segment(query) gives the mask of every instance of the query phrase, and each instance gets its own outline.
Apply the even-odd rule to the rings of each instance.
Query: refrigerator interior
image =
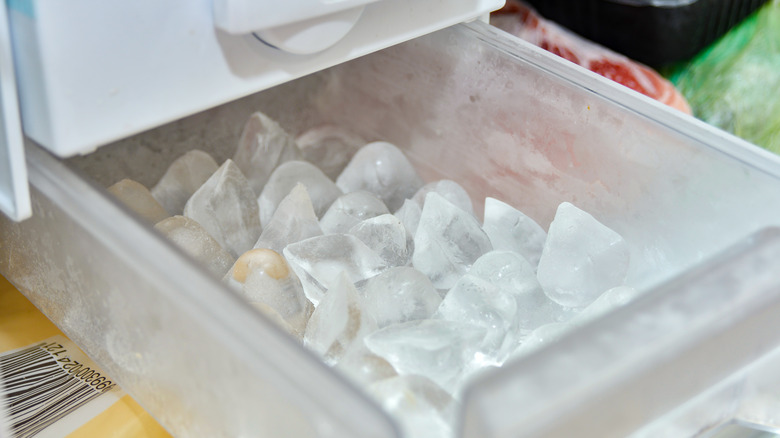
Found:
[[[403,149],[426,182],[444,178],[458,181],[470,193],[479,218],[485,196],[497,197],[523,211],[547,229],[560,202],[572,202],[623,236],[630,246],[631,263],[626,283],[647,292],[646,296],[670,294],[668,281],[685,272],[712,273],[692,269],[736,244],[761,247],[765,259],[775,251],[776,235],[767,234],[768,250],[753,234],[780,223],[780,159],[582,70],[477,21],[449,28],[305,77],[103,147],[86,156],[60,161],[31,143],[27,147],[34,215],[19,225],[0,218],[0,241],[5,249],[0,271],[176,436],[286,435],[291,436],[397,436],[399,428],[363,392],[295,343],[102,190],[125,177],[153,187],[172,161],[191,148],[207,151],[220,163],[233,156],[243,124],[254,111],[264,112],[294,135],[322,125],[339,125],[367,141],[388,140]],[[532,404],[532,399],[501,399],[491,388],[521,381],[529,365],[562,352],[557,343],[497,373],[483,391],[467,392],[459,423],[464,436],[506,436],[530,433],[531,425],[513,422],[506,411],[492,416],[481,402],[489,399]],[[641,435],[641,429],[690,420],[681,394],[658,405],[652,416],[626,423],[625,428]],[[705,325],[691,342],[700,340],[715,312],[747,301],[745,318],[758,309],[755,295],[730,294],[725,286],[717,306],[685,307],[691,318]],[[717,384],[772,388],[771,379],[736,362],[694,390]],[[628,327],[633,318],[664,304],[648,299],[594,324],[589,333]],[[732,409],[734,400],[757,400],[715,390],[729,406],[722,418],[695,423],[695,435],[746,416]],[[657,326],[646,332],[652,341],[687,338],[678,319],[668,330]],[[756,362],[774,349],[775,336],[762,333],[764,342],[755,349]],[[662,360],[628,348],[623,365],[642,357],[648,366]],[[622,388],[606,372],[598,381],[606,387]],[[579,332],[560,345],[590,341]],[[770,424],[770,415],[755,414],[750,422]],[[565,387],[552,385],[551,392],[565,397]],[[775,403],[771,390],[761,393]],[[737,276],[730,287],[740,289]],[[697,284],[695,275],[684,284]]]

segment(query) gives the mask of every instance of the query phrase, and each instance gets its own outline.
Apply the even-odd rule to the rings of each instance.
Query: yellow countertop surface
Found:
[[[53,336],[64,334],[50,321],[9,282],[0,275],[0,352],[21,348]],[[172,436],[130,396],[125,395],[103,412],[70,434],[68,438],[114,437],[123,438],[162,438]]]

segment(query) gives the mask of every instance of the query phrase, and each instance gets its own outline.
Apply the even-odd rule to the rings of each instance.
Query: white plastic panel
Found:
[[[22,139],[21,126],[19,115],[15,76],[13,68],[10,35],[5,7],[0,7],[0,210],[14,220],[21,220],[30,216],[31,211]]]
[[[354,28],[335,45],[314,55],[291,55],[266,45],[251,35],[231,35],[215,27],[213,0],[140,0],[129,2],[106,2],[102,0],[8,0],[18,72],[22,117],[26,134],[59,156],[67,156],[89,152],[104,144],[389,46],[481,15],[502,5],[504,0],[404,0],[382,1],[367,4]]]
[[[231,34],[240,34],[247,33],[302,21],[362,6],[378,0],[286,0],[282,2],[275,0],[214,0],[214,8],[215,20],[217,27]]]

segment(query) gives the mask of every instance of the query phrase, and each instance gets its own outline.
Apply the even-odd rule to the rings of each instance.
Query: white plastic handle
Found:
[[[379,0],[236,0],[214,0],[214,7],[215,25],[220,29],[231,34],[246,34],[309,20],[360,7]]]

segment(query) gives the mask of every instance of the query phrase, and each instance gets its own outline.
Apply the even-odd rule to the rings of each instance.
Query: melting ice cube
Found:
[[[321,217],[332,203],[342,194],[338,187],[321,171],[310,163],[302,161],[289,161],[280,165],[271,175],[257,201],[259,205],[261,223],[265,225],[269,222],[279,204],[297,184],[301,183],[306,187],[317,216]]]
[[[441,320],[418,320],[388,326],[367,336],[365,340],[366,346],[374,353],[390,362],[401,375],[415,374],[428,377],[450,393],[455,389],[468,364],[472,359],[486,333],[484,328],[464,323]]]
[[[376,217],[370,218],[356,224],[347,232],[357,237],[383,259],[388,266],[404,266],[410,261],[413,247],[413,243],[407,233],[405,228],[399,219],[390,214],[386,214]]]
[[[530,331],[542,325],[560,320],[564,317],[562,307],[549,299],[545,294],[536,277],[534,269],[522,255],[511,251],[491,251],[480,257],[473,265],[468,274],[480,278],[496,286],[515,297],[517,304],[517,323],[521,333],[526,334]]]
[[[268,248],[281,253],[286,246],[293,243],[323,234],[307,191],[303,184],[297,184],[280,203],[273,215],[254,246],[256,248]]]
[[[619,286],[605,292],[591,304],[580,312],[575,314],[566,322],[553,322],[540,326],[524,338],[519,348],[512,354],[513,358],[524,356],[545,345],[555,342],[568,332],[589,322],[631,301],[637,297],[638,293],[633,287]]]
[[[550,298],[563,306],[572,307],[583,307],[591,303],[602,293],[610,288],[622,285],[628,269],[629,259],[629,251],[626,243],[620,235],[599,222],[589,214],[564,201],[558,208],[554,219],[550,226],[547,240],[539,264],[537,273],[539,281]]]
[[[263,314],[275,324],[290,335],[300,338],[299,334],[293,329],[287,321],[273,308],[262,302],[250,302],[250,305]]]
[[[332,284],[310,318],[304,337],[304,344],[322,355],[327,363],[334,364],[343,356],[353,343],[361,342],[364,336],[376,329],[375,323],[364,311],[362,301],[352,282],[346,274],[342,273]]]
[[[452,287],[480,256],[492,249],[489,239],[473,216],[460,209],[435,192],[429,192],[427,196],[414,241],[413,266],[429,276],[436,288],[445,289]]]
[[[631,287],[625,286],[619,286],[606,291],[602,294],[594,301],[571,319],[570,322],[575,325],[581,325],[592,320],[596,319],[605,314],[634,300],[640,294],[637,290]]]
[[[306,295],[312,302],[316,306],[341,273],[345,272],[353,284],[379,274],[388,268],[386,264],[382,259],[355,236],[344,234],[333,234],[310,238],[287,246],[283,251],[284,255],[301,280]]]
[[[335,180],[343,170],[359,148],[367,143],[357,135],[338,126],[325,125],[308,130],[297,137],[296,141],[303,155],[305,160],[317,165],[329,178]]]
[[[236,257],[251,249],[261,232],[257,203],[255,195],[241,171],[229,158],[190,198],[184,208],[184,215],[196,221],[229,252]]]
[[[478,343],[480,355],[477,360],[477,366],[490,365],[500,365],[517,346],[519,338],[519,332],[516,300],[512,294],[480,278],[467,274],[459,280],[456,284],[447,294],[438,309],[434,317],[438,319],[460,322],[484,328],[486,332],[486,337]]]
[[[290,326],[295,337],[302,339],[308,321],[314,309],[312,304],[305,296],[301,283],[280,254],[270,249],[253,249],[241,255],[235,263],[226,277],[227,282],[237,288],[249,302],[261,302],[275,309]]]
[[[367,312],[374,317],[379,328],[397,323],[430,318],[439,306],[441,298],[429,279],[416,269],[409,267],[394,267],[368,280],[359,289],[364,299]]]
[[[455,401],[452,396],[431,380],[425,377],[414,375],[404,375],[390,378],[376,382],[369,386],[368,390],[382,405],[389,412],[399,419],[403,429],[405,437],[422,438],[448,438],[452,436],[452,431],[450,425],[455,411]]]
[[[152,195],[146,187],[135,181],[128,179],[124,179],[111,186],[107,189],[111,194],[146,221],[152,224],[154,224],[168,217],[168,213]]]
[[[425,185],[416,192],[412,199],[422,208],[424,204],[426,196],[429,192],[436,192],[447,200],[467,213],[474,214],[471,199],[467,192],[455,181],[443,179],[438,181],[432,182]]]
[[[523,357],[533,352],[546,345],[556,342],[575,326],[567,323],[550,323],[541,326],[534,330],[525,338],[523,342],[512,354],[509,360],[514,360],[518,358]]]
[[[489,237],[494,249],[514,251],[524,256],[536,270],[540,258],[547,234],[536,222],[518,210],[507,204],[493,198],[485,198],[484,222],[483,229]]]
[[[469,274],[479,277],[518,296],[540,292],[541,288],[537,280],[535,270],[526,259],[516,252],[503,250],[495,250],[482,255],[471,267]]]
[[[404,199],[411,198],[422,185],[422,181],[413,167],[403,153],[394,145],[384,142],[374,142],[366,145],[358,151],[337,179],[337,185],[346,193],[361,190],[367,190],[377,195],[391,211],[397,210],[403,203]]]
[[[406,229],[408,234],[413,238],[416,232],[420,219],[422,211],[420,205],[413,201],[406,199],[403,204],[394,214],[403,224]]]
[[[191,256],[206,266],[209,271],[221,278],[234,263],[235,259],[197,222],[183,216],[174,216],[156,223],[155,228],[174,243]]]
[[[181,215],[187,201],[197,190],[218,168],[216,161],[207,153],[199,150],[191,150],[175,160],[169,167],[166,172],[156,185],[152,188],[151,193],[171,215]]]
[[[323,216],[320,222],[320,226],[326,234],[345,233],[352,227],[363,220],[390,213],[384,203],[371,192],[361,190],[345,194],[334,201]]]
[[[374,382],[396,376],[398,375],[392,365],[384,359],[370,352],[364,345],[361,338],[361,342],[354,342],[337,363],[336,367],[343,372],[349,377],[361,384],[366,385]]]
[[[245,125],[236,151],[233,158],[249,181],[250,186],[255,193],[260,193],[274,169],[284,162],[294,160],[302,160],[302,155],[295,142],[279,124],[260,112],[256,112],[249,119]],[[289,192],[289,188],[285,193]]]

